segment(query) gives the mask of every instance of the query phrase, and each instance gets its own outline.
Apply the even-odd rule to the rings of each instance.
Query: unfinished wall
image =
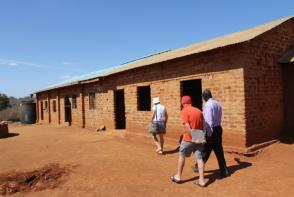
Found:
[[[294,47],[294,21],[291,19],[278,27],[262,35],[247,43],[246,50],[245,84],[246,110],[246,146],[249,146],[277,138],[281,135],[283,129],[284,119],[283,79],[282,66],[278,62],[279,57],[289,49]]]

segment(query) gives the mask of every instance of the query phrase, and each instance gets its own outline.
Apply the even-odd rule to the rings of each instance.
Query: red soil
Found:
[[[98,133],[89,130],[69,127],[51,127],[43,125],[34,125],[32,126],[10,126],[10,132],[15,134],[7,138],[0,139],[1,158],[0,163],[0,172],[2,179],[7,178],[7,173],[16,172],[30,172],[43,167],[50,163],[57,163],[61,166],[71,165],[75,166],[67,176],[62,176],[54,187],[47,189],[16,193],[12,196],[129,196],[237,196],[291,196],[294,192],[294,156],[294,148],[293,141],[289,140],[285,143],[280,143],[272,145],[255,157],[246,157],[230,154],[225,155],[231,176],[224,179],[218,179],[217,172],[217,162],[213,154],[207,164],[205,174],[209,184],[207,188],[200,188],[192,184],[193,179],[198,178],[198,174],[192,172],[191,167],[195,161],[192,157],[187,159],[183,175],[184,184],[176,184],[169,181],[169,176],[176,172],[178,154],[174,150],[177,146],[176,142],[167,139],[166,150],[168,154],[164,155],[158,155],[154,153],[155,148],[149,137],[133,135],[127,132],[109,131]]]

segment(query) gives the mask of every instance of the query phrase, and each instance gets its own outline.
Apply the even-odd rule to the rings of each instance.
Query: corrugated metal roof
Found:
[[[108,76],[117,73],[132,69],[149,65],[170,60],[194,54],[215,49],[218,48],[227,46],[248,41],[274,28],[288,20],[294,17],[292,16],[285,18],[264,24],[250,29],[235,33],[220,37],[210,40],[191,45],[186,47],[162,52],[132,61],[117,67],[111,68],[105,70],[94,72],[75,78],[53,85],[41,90],[40,90],[35,93],[46,91],[52,89],[73,85],[77,84],[83,81],[96,78]]]
[[[294,48],[292,49],[287,52],[280,58],[279,57],[279,61],[278,59],[279,63],[294,63]]]
[[[69,86],[75,85],[80,83],[80,82],[96,78],[104,75],[112,70],[119,68],[117,67],[114,67],[110,68],[102,70],[89,73],[76,77],[71,78],[67,80],[63,81],[59,83],[54,84],[43,89],[36,91],[35,93],[41,92],[53,89]]]

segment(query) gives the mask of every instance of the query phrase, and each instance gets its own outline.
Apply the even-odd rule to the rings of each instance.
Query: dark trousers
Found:
[[[203,153],[203,159],[204,163],[206,163],[212,151],[213,150],[217,158],[219,167],[221,174],[225,174],[224,175],[228,173],[226,163],[224,156],[224,153],[222,143],[222,127],[220,126],[218,126],[213,128],[213,132],[211,136],[207,136],[206,138],[207,144],[206,142],[205,147]]]

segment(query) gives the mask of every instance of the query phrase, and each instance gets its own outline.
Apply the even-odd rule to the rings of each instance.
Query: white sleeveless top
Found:
[[[166,110],[165,106],[164,106],[160,104],[156,104],[158,105],[154,105],[152,108],[153,111],[155,111],[155,108],[157,112],[156,117],[155,115],[153,121],[164,121],[166,120],[165,113],[166,115]]]

